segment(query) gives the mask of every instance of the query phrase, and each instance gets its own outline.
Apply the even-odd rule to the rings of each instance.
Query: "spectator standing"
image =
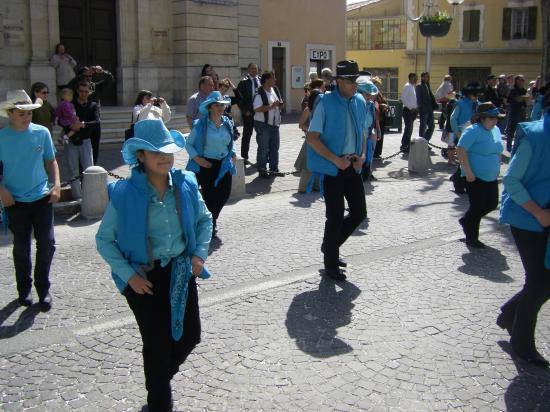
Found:
[[[372,78],[372,82],[377,86],[378,92],[374,97],[374,102],[376,110],[376,122],[375,120],[376,128],[374,129],[376,136],[376,140],[373,155],[373,159],[381,159],[382,152],[385,132],[385,126],[389,123],[391,118],[389,106],[381,90],[382,82],[379,77],[376,76]],[[376,180],[371,172],[370,174],[371,180]]]
[[[339,267],[347,267],[346,262],[340,259],[339,249],[366,216],[366,205],[364,188],[360,173],[366,154],[366,134],[365,125],[366,107],[365,100],[356,92],[357,86],[356,81],[359,76],[358,64],[354,61],[340,61],[336,67],[336,78],[337,86],[334,92],[325,94],[317,106],[311,121],[307,137],[308,146],[307,159],[308,170],[320,177],[321,191],[324,195],[326,208],[326,218],[324,234],[321,250],[324,255],[325,275],[337,281],[344,281],[346,276]],[[344,217],[346,200],[349,208],[349,214]]]
[[[416,92],[417,75],[414,73],[409,73],[408,78],[408,82],[404,85],[401,97],[401,100],[403,104],[403,111],[402,115],[404,123],[404,130],[401,142],[400,150],[405,153],[409,153],[410,144],[414,122],[417,116],[418,110],[418,106]]]
[[[64,45],[60,43],[55,46],[55,54],[51,57],[50,62],[51,66],[55,67],[56,75],[56,82],[57,90],[60,90],[64,88],[68,88],[71,80],[75,77],[75,73],[74,68],[76,67],[77,63],[73,57],[67,53]]]
[[[96,102],[91,101],[88,97],[90,90],[90,86],[88,82],[83,82],[78,85],[76,98],[73,101],[77,117],[82,123],[78,125],[73,125],[73,130],[77,130],[75,134],[64,149],[65,157],[71,178],[79,176],[80,170],[84,171],[89,167],[93,165],[93,160],[91,140],[96,124],[100,121],[99,114],[99,108]],[[72,198],[76,199],[81,199],[81,182],[79,178],[71,183]]]
[[[498,94],[497,87],[497,79],[495,75],[489,75],[486,80],[485,88],[479,98],[480,102],[490,102],[497,107],[502,107],[502,101]]]
[[[498,75],[497,93],[501,101],[500,105],[496,106],[506,109],[507,107],[507,99],[510,92],[510,88],[508,85],[507,80],[507,76],[504,74]]]
[[[98,116],[100,116],[101,104],[101,95],[114,81],[114,76],[109,71],[104,69],[100,66],[95,66],[89,67],[85,66],[79,70],[78,76],[70,82],[70,88],[74,90],[76,95],[78,93],[77,88],[81,81],[88,82],[90,92],[89,99],[97,104],[98,110]],[[91,131],[91,139],[93,159],[93,164],[97,163],[98,156],[101,137],[101,123],[98,121]]]
[[[41,99],[43,105],[32,111],[32,123],[41,125],[47,128],[52,136],[53,131],[53,127],[55,120],[55,111],[54,109],[47,99],[49,95],[49,89],[47,85],[41,82],[35,82],[31,87],[30,96],[33,103],[38,99]]]
[[[141,90],[137,95],[132,115],[132,124],[139,120],[152,119],[161,119],[165,124],[169,122],[171,118],[171,110],[163,97],[153,97],[153,93],[148,90]]]
[[[326,92],[330,92],[334,90],[336,86],[336,84],[334,80],[332,70],[329,68],[323,68],[321,71],[321,79],[324,81],[325,85],[325,90]]]
[[[209,64],[205,64],[202,69],[201,72],[201,77],[205,76],[209,76],[212,78],[214,85],[214,90],[218,90],[219,84],[219,77],[217,73],[215,71],[213,66]]]
[[[186,113],[186,120],[189,127],[192,128],[193,122],[197,119],[201,117],[199,109],[200,104],[205,101],[208,96],[214,89],[214,82],[210,76],[204,76],[199,79],[198,87],[198,91],[189,97],[187,102]]]
[[[19,304],[23,306],[32,305],[31,248],[31,234],[36,240],[36,253],[34,269],[34,284],[39,298],[40,310],[49,311],[52,304],[49,276],[51,264],[55,250],[55,246],[52,204],[60,199],[60,181],[59,170],[55,155],[55,150],[48,128],[31,123],[31,111],[37,109],[43,102],[37,98],[34,103],[24,90],[8,91],[6,101],[0,104],[0,116],[9,118],[8,126],[0,130],[0,161],[3,165],[2,181],[0,183],[0,198],[9,222],[8,226],[13,235],[13,257]]]
[[[445,125],[446,119],[446,106],[449,100],[449,96],[454,92],[454,88],[452,84],[452,76],[447,74],[444,78],[442,82],[436,91],[435,96],[436,102],[441,105],[441,113],[438,122],[439,129],[443,130]]]
[[[419,136],[424,138],[429,142],[435,129],[434,118],[434,112],[438,107],[434,95],[431,90],[430,83],[430,76],[428,72],[421,73],[421,83],[416,86],[416,95],[420,119],[419,132]]]
[[[241,98],[239,90],[234,85],[229,78],[223,78],[219,83],[218,88],[221,94],[224,98],[224,100],[230,100],[230,104],[226,105],[224,115],[233,121],[233,139],[236,140],[240,137],[240,133],[234,123],[232,113],[232,106],[236,105],[240,102]],[[228,91],[229,93],[230,88],[233,92],[234,96],[229,96]]]
[[[550,364],[537,350],[535,342],[535,333],[538,314],[543,305],[550,297],[550,246],[549,242],[550,214],[548,207],[550,203],[550,161],[550,112],[550,94],[546,93],[543,104],[544,110],[543,120],[520,124],[517,129],[516,142],[510,163],[503,178],[504,190],[502,196],[500,215],[500,223],[509,225],[525,271],[525,282],[521,290],[504,304],[497,319],[497,326],[507,330],[511,337],[510,343],[515,355],[527,362],[546,368]]]
[[[514,79],[514,86],[510,91],[508,98],[508,121],[506,131],[507,140],[506,145],[507,150],[511,153],[515,133],[518,123],[526,121],[526,108],[527,104],[530,100],[530,98],[527,94],[527,90],[524,88],[525,82],[523,75],[517,75]]]
[[[241,98],[238,104],[242,116],[243,128],[243,132],[241,144],[241,156],[244,160],[244,164],[250,164],[249,160],[249,152],[250,142],[254,126],[254,112],[253,103],[257,90],[260,86],[260,80],[258,76],[258,66],[254,63],[249,63],[247,75],[241,80],[237,86]]]
[[[279,129],[281,121],[281,109],[284,104],[280,92],[275,84],[276,80],[275,74],[272,70],[263,73],[260,80],[261,86],[258,90],[253,102],[254,118],[254,127],[256,131],[257,149],[257,167],[260,178],[268,178],[269,175],[276,176],[285,176],[278,170],[280,138]],[[268,161],[270,170],[268,175],[267,165]]]

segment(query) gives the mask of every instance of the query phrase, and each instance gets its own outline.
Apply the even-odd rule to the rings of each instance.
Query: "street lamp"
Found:
[[[419,16],[415,17],[411,16],[408,10],[408,5],[410,4],[410,0],[404,0],[405,4],[405,11],[406,17],[410,20],[414,22],[418,22],[422,17],[426,16],[430,17],[432,16],[432,12],[437,6],[438,0],[424,0],[423,5],[423,11]],[[429,72],[431,68],[432,36],[427,36],[426,39],[425,64],[425,71]],[[453,14],[456,15],[456,7],[464,2],[464,0],[446,0],[448,4],[453,5]]]

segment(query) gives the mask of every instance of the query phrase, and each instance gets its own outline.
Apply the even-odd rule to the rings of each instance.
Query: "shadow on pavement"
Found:
[[[502,271],[509,269],[505,256],[497,249],[487,245],[482,249],[472,249],[467,253],[463,253],[462,258],[464,264],[458,268],[459,271],[468,275],[480,277],[496,283],[505,283],[512,282],[515,280]]]
[[[320,198],[319,192],[309,193],[301,193],[297,192],[297,193],[292,194],[293,200],[289,201],[292,206],[303,208],[308,208]]]
[[[297,347],[304,352],[314,357],[325,358],[341,355],[353,351],[353,347],[337,337],[337,328],[348,325],[351,321],[354,306],[353,302],[361,292],[359,288],[349,282],[344,282],[337,285],[334,281],[323,275],[320,282],[318,289],[302,293],[294,297],[288,310],[285,324],[290,337],[295,339]]]
[[[36,304],[28,307],[20,313],[18,318],[13,325],[3,326],[4,322],[20,307],[17,298],[6,305],[4,308],[0,309],[0,339],[5,339],[13,337],[29,328],[33,325],[35,317],[40,311],[39,306]]]
[[[528,411],[545,411],[549,409],[550,401],[550,369],[545,369],[532,365],[528,364],[514,356],[511,346],[508,341],[499,341],[498,344],[502,350],[510,355],[519,375],[512,379],[506,390],[504,397],[507,411],[511,412]]]

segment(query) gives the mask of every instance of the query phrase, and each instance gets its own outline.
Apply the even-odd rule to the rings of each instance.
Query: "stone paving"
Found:
[[[347,283],[337,284],[320,276],[321,258],[319,247],[324,225],[324,205],[317,194],[297,194],[298,177],[293,174],[267,181],[257,179],[252,168],[247,169],[247,196],[233,201],[222,212],[219,223],[221,241],[213,242],[208,263],[214,277],[200,283],[203,340],[173,382],[176,410],[249,411],[346,411],[477,410],[550,411],[550,372],[527,365],[510,357],[506,334],[494,324],[499,305],[521,287],[523,275],[521,263],[507,229],[498,225],[496,211],[483,221],[481,238],[489,246],[481,251],[469,251],[464,244],[456,220],[466,209],[468,200],[453,193],[447,178],[452,169],[440,156],[433,156],[434,170],[426,176],[408,176],[405,159],[399,156],[377,165],[377,181],[365,184],[369,217],[341,250],[350,264]],[[94,236],[99,222],[64,216],[56,218],[57,249],[52,270],[53,310],[45,315],[34,308],[22,309],[16,303],[9,236],[0,238],[1,287],[5,291],[0,298],[0,410],[59,411],[137,411],[145,402],[139,334],[134,319],[110,278],[108,267],[95,252]],[[281,170],[289,172],[302,142],[296,123],[282,125]],[[540,314],[537,337],[540,352],[550,358],[550,311],[547,306]],[[119,175],[127,174],[115,147],[105,147],[99,162]],[[387,134],[384,155],[397,151],[400,135]],[[178,155],[177,164],[185,165],[185,155]]]

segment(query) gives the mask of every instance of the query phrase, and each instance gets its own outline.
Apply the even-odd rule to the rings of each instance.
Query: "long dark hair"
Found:
[[[33,103],[35,102],[37,97],[36,98],[35,93],[43,89],[47,89],[49,90],[48,86],[45,83],[41,82],[34,82],[36,83],[32,84],[30,91],[30,96]]]
[[[141,90],[138,94],[136,98],[135,105],[142,105],[144,97],[149,96],[153,97],[153,93],[151,91],[147,90]]]
[[[208,75],[209,76],[209,74],[207,74],[206,70],[208,69],[206,68],[213,67],[209,64],[204,64],[201,72],[201,77],[204,76]]]

